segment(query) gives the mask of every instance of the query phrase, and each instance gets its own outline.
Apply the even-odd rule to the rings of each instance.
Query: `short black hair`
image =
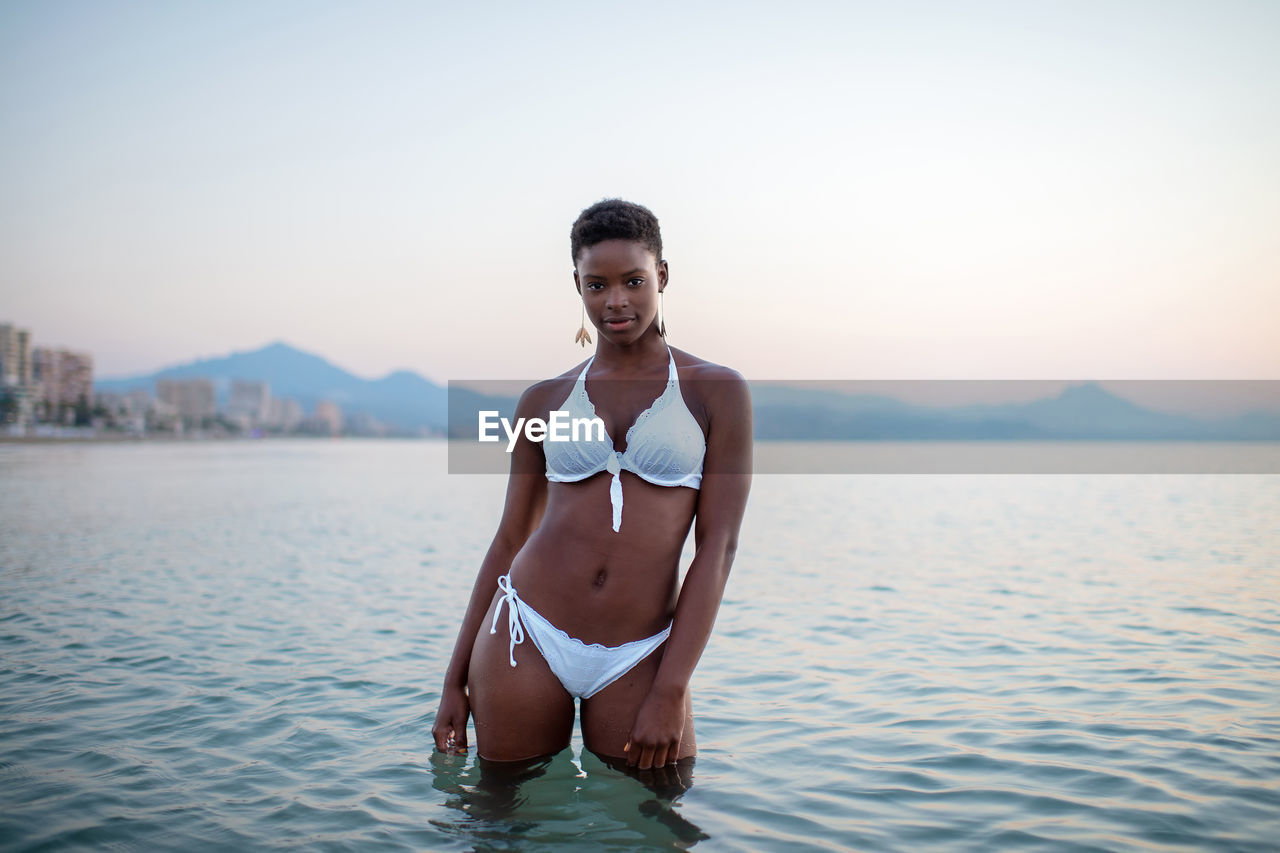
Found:
[[[644,206],[616,198],[602,200],[583,210],[571,228],[571,255],[575,267],[582,251],[603,241],[614,239],[634,240],[641,243],[654,254],[656,260],[661,261],[663,256],[661,235],[657,217]]]

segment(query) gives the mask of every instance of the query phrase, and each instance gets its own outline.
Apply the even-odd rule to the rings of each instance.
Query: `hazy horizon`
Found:
[[[924,380],[765,378],[746,376],[755,388],[780,386],[855,395],[887,396],[914,405],[943,409],[970,405],[1023,403],[1054,398],[1073,386],[1096,385],[1113,395],[1153,411],[1212,418],[1230,417],[1251,412],[1280,413],[1280,380],[1118,380],[1096,379],[983,380]],[[539,377],[479,378],[464,376],[437,383],[431,376],[408,370],[441,388],[466,388],[484,394],[515,398]],[[95,382],[127,382],[206,361],[199,357],[128,375],[96,377]],[[397,370],[373,376],[362,376],[320,353],[306,352],[278,339],[267,346],[283,346],[315,357],[363,381],[374,382],[385,378]],[[258,353],[258,349],[208,357],[215,360]]]

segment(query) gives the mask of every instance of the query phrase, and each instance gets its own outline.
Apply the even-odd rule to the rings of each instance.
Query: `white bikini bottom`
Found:
[[[495,634],[504,602],[508,606],[509,655],[511,667],[515,667],[514,648],[524,640],[526,632],[568,693],[575,697],[589,698],[626,673],[661,645],[668,637],[672,625],[652,636],[613,647],[596,644],[587,644],[557,628],[518,596],[507,574],[498,578],[498,584],[503,593],[498,603],[490,633]]]

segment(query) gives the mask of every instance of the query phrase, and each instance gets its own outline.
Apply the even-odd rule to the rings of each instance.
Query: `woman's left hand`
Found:
[[[628,764],[643,770],[673,764],[678,758],[681,739],[686,719],[687,690],[662,690],[655,687],[649,693],[640,706],[628,740],[624,748]]]

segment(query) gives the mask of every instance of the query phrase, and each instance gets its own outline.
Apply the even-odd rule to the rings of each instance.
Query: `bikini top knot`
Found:
[[[659,486],[699,488],[703,469],[706,447],[702,430],[684,402],[673,355],[669,352],[669,374],[664,392],[637,418],[626,434],[624,451],[615,451],[613,439],[605,431],[602,439],[596,430],[586,430],[587,435],[575,441],[543,442],[547,480],[554,482],[578,482],[606,470],[613,478],[610,487],[614,531],[620,531],[622,504],[620,471],[625,470]],[[595,408],[586,391],[587,373],[594,360],[593,355],[579,375],[568,397],[559,408],[572,419],[597,417]]]

